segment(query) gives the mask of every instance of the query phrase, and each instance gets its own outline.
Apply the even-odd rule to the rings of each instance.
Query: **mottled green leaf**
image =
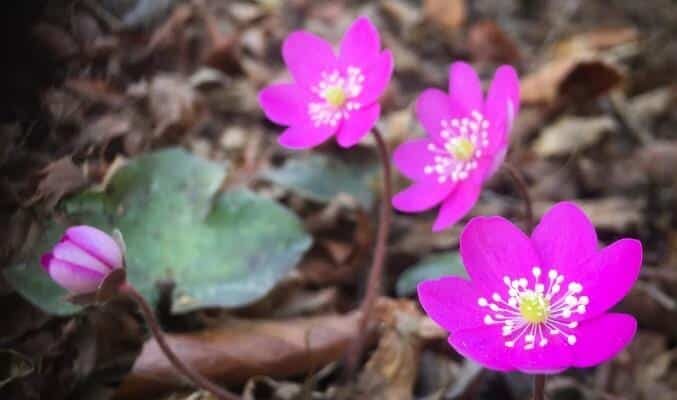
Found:
[[[312,155],[306,157],[288,160],[281,168],[265,171],[264,177],[281,186],[289,189],[304,197],[314,201],[326,203],[330,201],[340,194],[346,194],[352,196],[366,209],[370,208],[374,200],[374,185],[379,169],[377,163],[349,163],[323,155]]]
[[[150,300],[156,302],[158,294],[155,283],[169,279],[175,282],[173,310],[178,313],[209,306],[235,307],[249,303],[264,295],[294,267],[311,242],[297,217],[287,209],[273,201],[243,189],[219,194],[218,190],[225,176],[225,166],[198,158],[178,149],[171,149],[141,156],[116,173],[104,193],[86,192],[63,202],[64,218],[51,222],[27,262],[6,271],[6,277],[24,296],[50,313],[71,314],[76,309],[63,300],[65,293],[51,281],[38,265],[39,255],[49,249],[68,226],[76,224],[89,224],[111,232],[117,228],[123,233],[127,248],[128,279]]]

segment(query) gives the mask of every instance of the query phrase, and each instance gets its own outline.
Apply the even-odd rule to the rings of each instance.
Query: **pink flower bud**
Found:
[[[41,263],[52,279],[73,294],[82,294],[95,292],[106,276],[111,272],[124,266],[123,259],[123,254],[119,245],[112,237],[97,228],[82,225],[68,228],[60,241],[50,252],[43,255],[41,259]]]

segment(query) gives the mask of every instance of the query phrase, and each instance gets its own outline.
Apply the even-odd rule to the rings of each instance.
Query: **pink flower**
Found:
[[[337,56],[334,52],[330,43],[311,33],[303,31],[294,32],[287,37],[282,48],[283,57],[295,83],[269,85],[259,93],[259,101],[267,117],[274,122],[288,127],[278,139],[282,146],[293,149],[303,149],[317,146],[336,133],[338,143],[343,147],[351,147],[360,141],[372,128],[380,115],[380,106],[377,100],[389,83],[393,69],[393,57],[389,50],[381,52],[379,35],[373,24],[365,16],[356,20],[344,35]]]
[[[120,247],[114,239],[99,229],[85,225],[68,228],[60,241],[50,252],[43,255],[41,259],[41,263],[52,279],[73,294],[82,294],[95,292],[106,276],[112,271],[124,267],[123,256]]]
[[[428,315],[450,333],[449,342],[459,353],[491,369],[503,371],[517,370],[528,373],[558,373],[570,367],[590,367],[610,359],[630,343],[636,331],[636,320],[630,315],[606,312],[625,296],[637,279],[642,261],[642,246],[638,240],[622,239],[598,251],[595,227],[575,204],[564,202],[554,206],[546,213],[530,238],[502,217],[478,217],[471,220],[461,234],[460,251],[470,279],[448,277],[423,282],[418,287],[419,300]]]
[[[451,226],[471,210],[479,196],[482,184],[501,164],[507,151],[509,131],[519,107],[519,81],[515,70],[509,66],[502,66],[496,72],[486,99],[483,99],[481,83],[477,75],[470,65],[460,62],[451,64],[449,75],[449,95],[437,89],[428,89],[421,94],[416,103],[416,113],[429,137],[406,141],[395,150],[393,160],[398,169],[415,183],[393,197],[392,204],[396,209],[406,212],[421,212],[442,204],[433,228],[435,232]]]

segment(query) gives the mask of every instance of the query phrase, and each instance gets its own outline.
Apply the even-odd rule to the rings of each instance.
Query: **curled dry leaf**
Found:
[[[639,164],[653,180],[666,185],[677,182],[677,176],[674,171],[677,171],[677,142],[671,141],[664,141],[655,141],[639,149],[636,155]]]
[[[628,27],[620,28],[603,28],[574,35],[564,40],[557,43],[553,46],[552,52],[555,58],[563,58],[584,52],[590,52],[592,53],[606,50],[621,45],[638,42],[639,37],[639,33],[636,28]]]
[[[28,205],[34,204],[39,201],[44,200],[48,209],[52,209],[65,195],[72,193],[86,185],[87,181],[81,169],[74,164],[70,156],[62,158],[47,165],[41,172],[42,177],[35,194],[32,198],[28,200]]]
[[[436,334],[427,317],[423,316],[415,302],[408,300],[393,300],[384,298],[379,300],[377,307],[382,332],[377,348],[368,361],[359,379],[356,390],[361,394],[356,398],[366,398],[374,400],[398,399],[403,400],[412,399],[414,386],[418,372],[420,355],[423,342],[422,334],[428,339]]]
[[[357,333],[360,316],[359,311],[343,315],[330,315],[308,318],[300,318],[276,321],[258,321],[236,320],[226,326],[193,333],[167,335],[168,342],[179,358],[208,377],[222,383],[236,385],[245,383],[252,376],[263,375],[275,378],[282,378],[309,373],[341,358],[345,350]],[[181,387],[183,380],[168,362],[152,338],[144,346],[130,373],[124,380],[116,395],[116,399],[146,399],[150,395]]]
[[[201,105],[197,95],[190,84],[185,80],[176,76],[159,74],[155,76],[150,85],[148,96],[149,107],[155,123],[154,137],[173,136],[177,136],[184,133],[195,124],[199,116]]]
[[[596,227],[602,230],[608,230],[614,232],[627,232],[629,229],[638,227],[644,222],[643,213],[645,202],[643,199],[634,199],[622,196],[611,196],[597,199],[580,199],[576,200],[576,204],[580,205]],[[554,204],[550,202],[537,202],[534,207],[534,213],[540,217]]]
[[[467,12],[465,0],[424,0],[423,5],[424,13],[424,17],[440,28],[446,31],[454,31],[460,28],[465,23],[467,16]]]
[[[619,68],[612,64],[595,57],[586,56],[577,58],[557,59],[546,64],[535,72],[524,77],[521,82],[521,96],[523,104],[552,104],[558,101],[590,100],[603,95],[622,82],[623,76]]]
[[[583,150],[594,145],[600,141],[605,133],[609,132],[615,128],[615,123],[613,119],[607,116],[593,117],[578,117],[564,116],[553,124],[545,128],[540,136],[535,142],[533,148],[536,153],[542,157],[563,156]]]
[[[468,35],[468,47],[473,59],[482,62],[504,63],[513,64],[517,63],[521,58],[520,52],[514,40],[509,36],[493,21],[488,20],[476,23],[470,27]]]

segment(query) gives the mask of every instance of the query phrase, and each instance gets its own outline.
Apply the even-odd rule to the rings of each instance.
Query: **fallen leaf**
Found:
[[[481,62],[503,63],[514,64],[518,62],[521,58],[520,52],[514,40],[509,36],[493,21],[488,20],[478,22],[472,25],[469,30],[468,37],[468,48],[474,60]]]
[[[521,99],[524,104],[552,104],[558,101],[570,101],[583,100],[588,101],[604,94],[622,82],[623,74],[616,66],[600,59],[588,56],[580,58],[557,59],[546,64],[536,71],[528,75],[521,80]]]
[[[603,28],[574,35],[555,44],[552,49],[555,58],[565,58],[585,52],[596,53],[620,45],[637,42],[639,38],[639,33],[637,29],[630,27],[623,27],[621,28]]]
[[[592,117],[580,117],[564,116],[553,124],[545,128],[533,145],[534,152],[543,157],[561,156],[566,155],[584,150],[599,142],[602,138],[604,134],[615,129],[616,124],[612,118],[608,116]]]
[[[184,133],[198,121],[201,105],[197,95],[188,81],[177,76],[157,74],[153,79],[149,87],[148,98],[149,108],[155,122],[154,136],[157,138],[162,137],[174,137],[179,136]]]
[[[0,352],[0,388],[1,388],[13,380],[22,378],[30,374],[34,371],[34,366],[29,357],[14,351],[1,349]]]
[[[465,0],[424,0],[423,5],[424,17],[443,30],[452,32],[458,30],[465,23],[467,16],[467,12]]]
[[[347,314],[272,321],[258,321],[236,320],[226,326],[188,334],[167,334],[167,340],[179,358],[209,378],[222,383],[234,385],[243,384],[252,376],[263,375],[275,378],[283,378],[308,373],[341,358],[344,351],[357,334],[361,314],[357,311]],[[154,340],[150,339],[144,346],[129,375],[125,377],[115,399],[146,399],[151,395],[182,387],[185,381],[168,362]]]
[[[639,149],[635,157],[642,169],[655,181],[662,184],[668,185],[677,181],[677,174],[674,173],[677,171],[677,142],[665,140],[659,140],[651,143]]]
[[[43,177],[40,182],[34,196],[28,200],[27,205],[31,205],[44,200],[48,209],[53,209],[60,200],[66,195],[74,192],[86,185],[87,181],[81,169],[74,164],[70,156],[62,158],[47,165],[40,173]]]
[[[611,196],[598,199],[579,199],[574,202],[580,206],[598,229],[607,230],[615,232],[625,232],[642,224],[644,220],[643,214],[644,204],[644,200],[640,199],[636,199],[620,196]],[[541,216],[554,204],[550,202],[536,202],[534,206],[534,212],[536,216]]]

